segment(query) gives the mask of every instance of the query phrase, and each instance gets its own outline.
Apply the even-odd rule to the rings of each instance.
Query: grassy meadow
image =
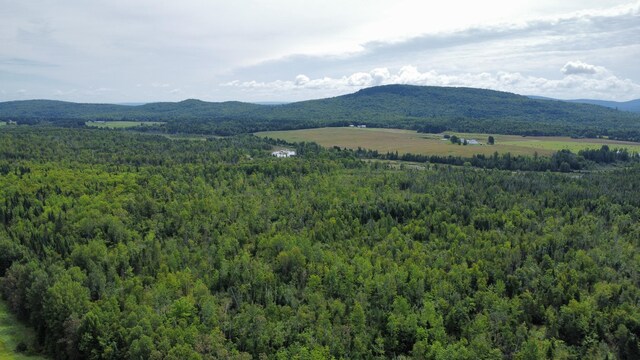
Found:
[[[491,155],[495,152],[504,153],[509,152],[515,155],[550,155],[559,150],[568,149],[574,152],[589,148],[599,148],[606,143],[612,148],[625,148],[633,152],[640,152],[640,144],[636,143],[603,139],[573,139],[569,137],[527,137],[515,135],[493,135],[495,139],[495,145],[485,145],[489,134],[470,134],[447,132],[447,134],[454,135],[467,139],[476,139],[482,145],[456,145],[444,139],[441,134],[427,134],[409,130],[372,128],[334,127],[336,128],[324,128],[284,131],[260,132],[255,135],[280,139],[291,142],[311,141],[327,147],[336,146],[353,149],[362,148],[377,150],[381,152],[392,152],[437,155],[448,155],[469,157],[475,154]]]
[[[47,358],[36,355],[28,355],[25,353],[19,353],[15,351],[18,344],[22,342],[28,346],[33,343],[34,337],[32,330],[23,325],[16,319],[14,315],[9,312],[5,303],[0,300],[0,359],[5,360],[43,360]]]
[[[144,125],[160,125],[165,123],[163,122],[151,122],[129,121],[89,121],[85,124],[90,127],[107,128],[114,129],[129,128]]]

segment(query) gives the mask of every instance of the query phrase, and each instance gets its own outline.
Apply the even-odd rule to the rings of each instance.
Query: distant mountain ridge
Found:
[[[289,129],[328,126],[344,126],[356,122],[379,127],[397,127],[428,131],[441,131],[446,130],[529,134],[533,135],[554,134],[585,136],[593,136],[613,130],[631,130],[640,132],[640,115],[616,110],[597,105],[532,98],[512,93],[473,88],[400,85],[386,85],[362,89],[351,94],[329,98],[276,105],[263,105],[233,101],[227,102],[208,102],[192,99],[176,102],[160,102],[141,105],[83,104],[46,100],[15,101],[0,103],[0,119],[11,119],[25,123],[54,122],[64,120],[77,126],[84,120],[116,120],[167,121],[164,131],[188,131],[201,133],[230,134],[278,129]]]
[[[640,113],[640,99],[630,100],[632,101],[621,102],[601,100],[581,99],[577,99],[575,100],[568,100],[569,102],[589,104],[597,105],[615,109],[623,111],[626,111]]]
[[[286,118],[303,111],[325,112],[314,116],[327,116],[343,119],[347,116],[357,119],[362,118],[364,112],[369,118],[372,113],[410,117],[431,117],[458,116],[474,118],[499,117],[522,117],[527,118],[534,114],[538,117],[560,116],[577,111],[587,119],[594,117],[589,114],[594,108],[581,105],[572,106],[564,103],[570,103],[595,105],[613,108],[640,106],[640,99],[624,103],[595,100],[571,100],[567,101],[538,97],[530,97],[504,92],[474,88],[417,86],[405,85],[386,85],[363,89],[351,94],[330,98],[278,104],[260,104],[235,101],[219,102],[207,102],[196,99],[189,99],[178,102],[157,102],[141,104],[111,104],[77,103],[52,100],[31,100],[0,102],[0,117],[65,118],[92,119],[102,117],[107,119],[128,118],[140,120],[170,120],[178,118],[255,116],[267,118],[275,117]]]
[[[602,100],[590,99],[575,99],[565,100],[546,97],[538,96],[528,96],[529,98],[539,100],[547,100],[567,102],[576,103],[596,105],[618,110],[632,112],[640,113],[640,99],[637,99],[623,102]]]

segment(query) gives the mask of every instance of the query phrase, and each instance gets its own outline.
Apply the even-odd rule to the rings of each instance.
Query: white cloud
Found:
[[[371,71],[371,75],[373,79],[373,84],[378,85],[382,84],[385,80],[391,76],[389,70],[386,68],[376,68]]]
[[[611,7],[611,4],[586,1],[583,11],[571,11],[540,16],[534,13],[527,18],[516,18],[500,23],[485,23],[449,30],[430,32],[393,41],[377,40],[363,43],[360,50],[341,57],[294,55],[239,69],[221,82],[238,79],[240,83],[255,80],[263,88],[274,79],[289,79],[296,74],[303,74],[310,79],[306,87],[293,87],[291,93],[277,96],[288,100],[303,99],[303,94],[314,98],[337,94],[328,91],[329,85],[321,92],[303,91],[323,88],[319,80],[329,76],[332,89],[339,85],[342,93],[361,87],[387,83],[394,75],[399,83],[415,83],[428,78],[429,74],[415,73],[416,69],[403,68],[407,63],[436,73],[432,80],[437,84],[467,86],[488,83],[487,87],[506,89],[534,94],[550,92],[549,88],[533,89],[524,85],[547,82],[532,79],[555,81],[553,88],[567,89],[566,93],[553,93],[555,97],[568,98],[585,95],[581,90],[602,89],[607,83],[613,90],[640,82],[640,69],[636,65],[640,50],[640,43],[634,39],[640,38],[640,1]],[[627,99],[638,94],[621,92],[595,93],[591,95],[616,100]],[[565,76],[598,76],[597,86],[585,80],[557,79],[559,68]],[[254,99],[275,99],[264,93],[255,93],[245,90],[242,95],[255,94]],[[469,85],[461,80],[472,75],[479,78]],[[597,66],[575,59],[588,59]],[[607,69],[614,69],[617,75],[613,77]],[[360,69],[376,68],[363,74]],[[287,88],[286,82],[279,81],[283,88]],[[389,69],[396,69],[392,77]],[[528,74],[525,80],[521,74]]]
[[[436,4],[419,0],[372,1],[368,0],[305,2],[290,0],[258,1],[251,0],[223,1],[187,0],[176,2],[105,0],[86,1],[76,0],[31,0],[27,1],[4,1],[0,17],[0,81],[7,90],[0,101],[15,99],[17,89],[29,89],[28,97],[48,97],[58,89],[79,89],[74,93],[58,96],[67,100],[89,102],[112,102],[181,100],[185,97],[199,97],[206,100],[294,100],[335,95],[356,88],[386,83],[393,76],[409,82],[426,75],[405,69],[400,77],[400,68],[407,63],[435,71],[432,81],[455,84],[466,74],[500,79],[498,83],[511,86],[524,81],[512,74],[522,73],[551,79],[566,62],[584,59],[612,70],[620,77],[640,81],[640,68],[636,66],[640,53],[640,0],[547,0],[525,1],[493,0],[482,1],[450,0]],[[267,94],[272,82],[293,92],[278,94],[276,99]],[[577,73],[578,67],[567,67],[566,76],[609,76],[604,74]],[[217,87],[237,78],[240,83],[252,83],[252,87]],[[99,92],[92,88],[95,83],[116,90]],[[293,79],[295,86],[274,79]],[[182,92],[171,93],[173,88],[182,88]],[[260,94],[250,89],[264,89]]]
[[[394,73],[386,68],[377,68],[369,72],[358,72],[337,78],[327,77],[312,79],[304,75],[298,75],[294,81],[280,80],[269,82],[245,81],[233,81],[221,85],[225,86],[258,91],[281,92],[321,90],[348,93],[366,87],[389,84],[402,84],[440,86],[473,87],[491,89],[529,95],[538,95],[562,98],[630,99],[640,97],[640,85],[628,79],[619,78],[603,67],[579,62],[572,62],[561,69],[567,75],[560,79],[553,79],[524,75],[518,72],[494,72],[444,74],[433,70],[422,72],[416,67],[411,65],[403,66]],[[597,76],[581,76],[585,74],[597,74]],[[304,83],[298,80],[304,76]]]
[[[305,84],[309,82],[310,81],[309,77],[308,77],[304,75],[297,75],[295,79],[295,84],[300,86]]]
[[[569,75],[586,74],[591,75],[596,74],[602,72],[604,68],[592,65],[579,61],[570,61],[564,65],[564,66],[561,70],[565,75]]]
[[[347,78],[347,84],[350,86],[355,86],[359,87],[366,86],[370,86],[373,82],[373,77],[371,74],[362,72],[358,72],[351,75]]]

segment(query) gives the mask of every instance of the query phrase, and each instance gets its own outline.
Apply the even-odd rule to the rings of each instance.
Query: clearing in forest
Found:
[[[0,359],[7,360],[45,360],[46,358],[36,355],[28,355],[24,353],[16,352],[16,348],[20,342],[24,343],[27,347],[34,341],[34,336],[33,331],[22,324],[16,319],[14,315],[9,312],[5,303],[0,300]]]
[[[473,134],[446,132],[449,136],[453,135],[469,140],[475,140],[480,143],[476,145],[457,145],[443,138],[443,134],[434,134],[420,133],[410,130],[373,128],[340,127],[298,130],[261,132],[255,135],[285,140],[289,142],[315,142],[326,147],[336,146],[353,149],[362,148],[374,150],[385,153],[390,152],[436,155],[447,155],[469,157],[475,154],[491,155],[495,152],[504,153],[509,152],[514,155],[550,155],[559,150],[568,149],[575,153],[584,149],[597,149],[606,144],[611,148],[625,148],[634,153],[640,152],[640,143],[629,142],[604,139],[575,139],[568,137],[553,137],[485,134]],[[495,145],[486,145],[489,135],[495,137]]]

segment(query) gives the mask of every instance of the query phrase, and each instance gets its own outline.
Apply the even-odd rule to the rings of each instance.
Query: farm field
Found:
[[[115,129],[122,128],[127,128],[139,126],[144,125],[157,125],[164,124],[164,122],[151,122],[129,121],[106,121],[102,122],[94,121],[89,121],[85,124],[90,127],[107,128]]]
[[[605,144],[613,148],[625,148],[632,152],[640,152],[640,144],[636,143],[603,139],[575,139],[568,137],[527,137],[515,135],[492,135],[495,139],[495,145],[485,145],[489,134],[470,134],[447,132],[447,134],[467,139],[476,139],[482,145],[455,145],[443,139],[441,134],[433,134],[419,133],[411,130],[368,128],[337,127],[284,131],[258,132],[257,136],[276,138],[291,142],[311,141],[327,147],[336,146],[354,149],[358,147],[386,152],[391,152],[436,155],[448,155],[469,157],[475,154],[491,155],[495,152],[504,153],[509,152],[515,155],[550,155],[559,150],[568,149],[574,152],[589,148],[599,148]]]
[[[0,301],[0,359],[7,360],[44,360],[45,358],[41,356],[34,356],[18,353],[15,350],[17,344],[21,341],[27,344],[33,341],[34,335],[32,331],[17,321],[17,319],[8,310],[5,303]]]

